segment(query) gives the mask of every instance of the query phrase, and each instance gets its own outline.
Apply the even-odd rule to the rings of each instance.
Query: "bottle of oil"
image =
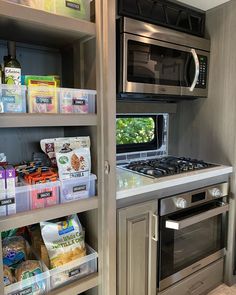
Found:
[[[21,85],[21,66],[17,59],[16,58],[16,47],[15,42],[11,41],[8,41],[8,56],[6,57],[4,57],[4,82],[5,84],[16,85]]]

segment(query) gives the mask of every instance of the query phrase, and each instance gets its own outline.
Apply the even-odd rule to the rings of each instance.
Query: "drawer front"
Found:
[[[199,295],[206,294],[208,290],[212,289],[223,281],[223,259],[221,259],[216,262],[190,276],[182,281],[162,292],[158,293],[158,295]]]

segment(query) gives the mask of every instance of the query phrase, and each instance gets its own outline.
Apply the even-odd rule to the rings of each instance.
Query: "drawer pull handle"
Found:
[[[158,240],[158,216],[155,214],[152,215],[152,216],[154,219],[155,224],[154,235],[153,234],[152,238],[156,243]]]
[[[195,284],[190,288],[189,289],[189,294],[191,295],[195,295],[199,288],[201,288],[204,284],[204,282],[202,281],[200,281]]]

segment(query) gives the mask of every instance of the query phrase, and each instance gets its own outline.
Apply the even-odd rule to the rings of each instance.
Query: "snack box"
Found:
[[[96,91],[92,90],[77,89],[65,88],[60,88],[59,92],[61,93],[59,94],[60,100],[60,112],[63,113],[78,113],[82,114],[95,113],[95,101]]]
[[[6,214],[6,208],[5,204],[6,194],[5,177],[5,170],[4,168],[0,166],[0,216],[6,216],[7,212]]]
[[[63,203],[69,202],[90,197],[95,196],[95,183],[97,178],[96,175],[92,174],[88,177],[84,177],[71,179],[61,181],[61,185],[60,202]]]
[[[12,284],[5,287],[4,290],[4,295],[23,295],[27,294],[32,295],[46,295],[50,289],[50,273],[48,269],[45,264],[41,261],[38,262],[40,262],[40,266],[43,271],[42,273],[36,275],[21,281]],[[32,253],[31,252],[32,258],[38,260],[36,256]]]
[[[70,262],[65,264],[64,265],[50,270],[50,285],[51,289],[54,289],[70,283],[76,280],[78,280],[92,273],[98,272],[97,271],[97,260],[98,256],[97,252],[90,247],[91,246],[86,245],[87,255],[83,257]]]
[[[31,86],[29,85],[33,84],[33,86],[47,86],[51,84],[51,85],[59,87],[60,83],[60,76],[47,76],[29,75],[23,75],[25,76],[21,76],[21,81],[22,85]]]
[[[58,113],[58,98],[57,91],[56,87],[33,86],[29,86],[28,89],[27,97],[28,103],[28,109],[29,113]]]
[[[26,113],[26,87],[24,86],[13,85],[1,84],[0,87],[0,113]]]
[[[7,197],[7,198],[9,201],[7,208],[9,216],[10,214],[14,214],[16,213],[15,194],[15,188],[16,186],[15,181],[16,173],[15,168],[11,165],[7,165],[5,168],[6,187]]]

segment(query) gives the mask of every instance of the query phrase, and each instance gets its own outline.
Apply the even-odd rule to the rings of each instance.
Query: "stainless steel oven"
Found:
[[[209,60],[210,45],[210,41],[205,39],[146,23],[125,17],[120,20],[118,39],[119,47],[117,51],[118,60],[117,64],[118,72],[118,93],[120,98],[144,98],[153,97],[166,98],[207,97]]]
[[[228,191],[228,183],[222,183],[217,185],[200,189],[160,200],[160,219],[159,256],[158,278],[159,290],[161,291],[174,284],[184,278],[217,260],[224,256],[226,239],[225,235],[226,231],[226,222],[228,207],[227,199]]]

